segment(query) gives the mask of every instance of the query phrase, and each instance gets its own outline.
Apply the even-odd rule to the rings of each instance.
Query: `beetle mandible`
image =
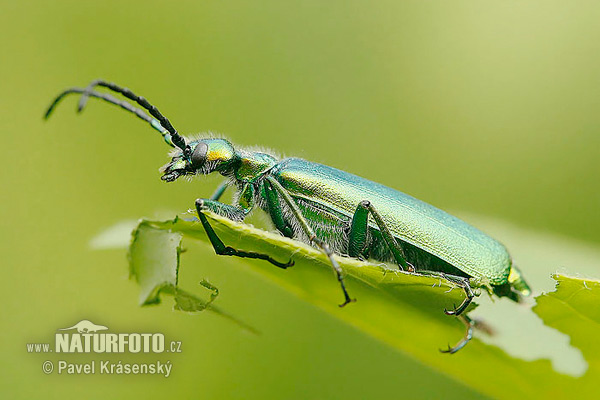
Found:
[[[396,263],[400,269],[423,274],[437,274],[453,282],[464,290],[465,297],[461,304],[452,310],[444,310],[445,314],[458,316],[467,328],[465,336],[456,346],[442,352],[455,353],[471,339],[474,322],[463,313],[475,297],[471,287],[471,278],[498,296],[506,296],[515,301],[530,293],[530,289],[502,244],[458,218],[415,198],[385,186],[331,167],[297,158],[278,159],[270,154],[236,148],[226,139],[218,138],[189,139],[181,136],[166,117],[143,97],[137,95],[127,88],[102,80],[94,80],[85,88],[70,88],[58,95],[45,113],[47,119],[59,102],[68,94],[81,94],[78,111],[82,110],[89,97],[98,98],[133,113],[161,133],[166,143],[173,147],[172,160],[162,168],[162,181],[173,182],[179,177],[217,172],[227,178],[210,198],[198,199],[195,204],[199,218],[216,253],[222,255],[263,259],[283,269],[293,265],[293,261],[280,262],[265,254],[234,249],[221,241],[204,215],[206,209],[240,223],[257,206],[269,215],[276,229],[283,235],[320,248],[329,259],[344,295],[343,306],[353,301],[345,287],[342,271],[333,254]],[[236,189],[233,205],[221,203],[219,199],[228,186]],[[107,93],[96,91],[95,87],[104,87],[133,101],[149,113]]]

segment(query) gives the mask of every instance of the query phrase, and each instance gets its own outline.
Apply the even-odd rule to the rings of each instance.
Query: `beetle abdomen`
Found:
[[[328,210],[333,214],[343,215],[350,219],[359,203],[364,200],[370,201],[377,210],[396,238],[440,259],[471,276],[488,280],[490,284],[499,285],[506,283],[510,271],[511,261],[510,256],[503,245],[482,232],[461,220],[437,208],[403,193],[382,185],[331,167],[295,158],[287,158],[278,163],[271,172],[291,195],[298,200],[304,200]],[[373,229],[378,229],[371,219],[368,225]]]

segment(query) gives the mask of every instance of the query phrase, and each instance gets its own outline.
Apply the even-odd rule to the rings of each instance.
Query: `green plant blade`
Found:
[[[208,310],[229,319],[243,328],[255,334],[259,333],[256,329],[212,304],[218,295],[218,289],[205,280],[201,281],[200,285],[211,291],[210,298],[205,300],[179,287],[178,282],[178,271],[180,259],[182,234],[176,231],[171,231],[168,227],[170,223],[160,223],[160,228],[154,223],[142,220],[133,232],[129,250],[130,272],[130,278],[134,278],[140,287],[140,305],[146,305],[159,304],[161,295],[171,295],[175,301],[174,308],[181,311],[192,313]]]
[[[600,331],[600,281],[589,279],[570,277],[560,274],[554,274],[553,277],[556,281],[556,290],[536,297],[537,303],[532,310],[543,319],[546,325],[553,327],[570,336],[572,345],[581,350],[588,364],[587,378],[600,375],[600,342],[598,338]],[[596,380],[588,379],[581,379],[579,390],[586,392],[598,394],[598,384]]]
[[[596,381],[598,370],[592,368],[580,379],[554,372],[549,360],[525,361],[511,357],[498,347],[484,343],[476,337],[465,349],[453,355],[441,354],[438,349],[457,342],[464,335],[464,326],[455,318],[444,315],[443,309],[452,307],[463,299],[464,293],[450,282],[436,277],[415,275],[398,271],[394,267],[346,258],[337,258],[346,276],[348,291],[359,301],[339,309],[343,296],[326,257],[318,250],[299,242],[243,224],[239,224],[211,213],[206,213],[216,232],[226,245],[243,250],[265,253],[282,262],[293,259],[296,264],[291,268],[281,270],[263,261],[239,259],[261,275],[352,326],[427,365],[440,373],[451,377],[486,395],[498,398],[561,396],[583,395],[591,387],[580,383]],[[177,219],[170,221],[142,221],[136,231],[139,237],[140,228],[164,233],[165,251],[172,253],[169,263],[171,284],[176,286],[179,249],[168,242],[170,235],[209,242],[199,222]],[[146,281],[140,281],[144,295],[151,300],[154,293],[163,290],[163,281],[153,280],[154,287]],[[546,319],[546,312],[538,313],[542,319]],[[161,247],[160,243],[154,243],[152,248]],[[156,264],[152,261],[149,268],[154,269]],[[184,263],[185,268],[197,268]],[[537,318],[528,308],[524,310]],[[138,241],[134,238],[132,248]],[[142,262],[136,268],[143,268]],[[485,300],[485,292],[480,299]]]
[[[135,278],[140,287],[139,303],[143,305],[155,304],[160,302],[160,293],[165,292],[172,294],[177,286],[177,279],[182,236],[181,234],[153,228],[142,220],[132,234],[132,240],[129,251],[130,271],[130,278]]]

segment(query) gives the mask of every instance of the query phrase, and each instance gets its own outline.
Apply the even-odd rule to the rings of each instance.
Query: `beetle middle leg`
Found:
[[[249,252],[235,249],[229,246],[226,246],[213,229],[203,212],[208,209],[222,215],[229,217],[233,220],[242,219],[244,215],[242,211],[233,206],[208,199],[198,199],[196,202],[197,213],[200,220],[214,249],[216,254],[220,255],[233,256],[245,258],[261,259],[267,261],[276,266],[284,269],[290,267],[295,263],[291,260],[286,263],[282,263],[275,260],[268,255],[255,252]]]
[[[324,241],[318,238],[302,214],[298,206],[283,186],[273,177],[267,176],[266,188],[270,214],[277,228],[285,235],[288,230],[291,235],[291,229],[283,217],[283,213],[278,203],[277,197],[281,198],[287,205],[304,232],[312,243],[321,249],[327,256],[333,268],[344,295],[344,302],[338,306],[342,307],[357,300],[350,297],[346,289],[343,277],[343,271],[334,257],[334,253]],[[275,196],[270,199],[269,196]]]

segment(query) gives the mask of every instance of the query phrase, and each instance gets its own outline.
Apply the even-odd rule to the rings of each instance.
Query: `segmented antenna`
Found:
[[[163,116],[157,108],[151,104],[143,97],[137,95],[127,88],[121,87],[113,83],[100,80],[95,80],[88,85],[85,89],[79,88],[69,88],[57,96],[46,112],[45,117],[48,118],[57,104],[67,95],[73,93],[80,93],[82,96],[78,105],[78,111],[81,111],[85,105],[88,97],[96,97],[112,104],[117,105],[126,110],[133,113],[140,118],[149,123],[152,127],[160,132],[165,140],[169,145],[178,147],[186,153],[189,152],[185,140],[175,129],[167,118]],[[154,118],[150,117],[141,110],[133,106],[127,102],[116,98],[109,94],[97,92],[92,89],[96,86],[102,86],[121,94],[137,103],[150,113]]]

